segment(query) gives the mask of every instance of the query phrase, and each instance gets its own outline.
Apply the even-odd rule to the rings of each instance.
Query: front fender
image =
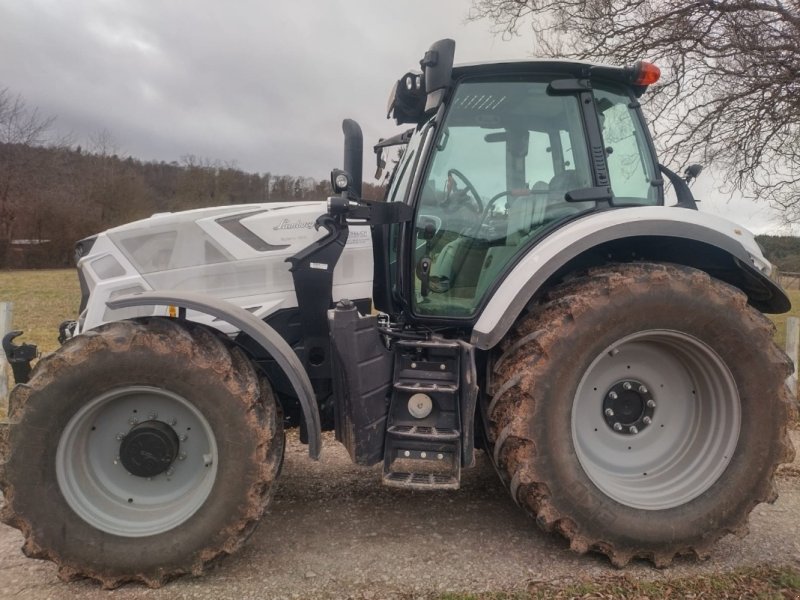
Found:
[[[581,258],[599,249],[625,243],[636,250],[636,256],[629,256],[621,260],[645,259],[673,262],[703,268],[703,251],[725,257],[731,277],[722,279],[743,289],[754,306],[763,312],[780,313],[790,309],[791,304],[783,289],[769,278],[773,267],[765,258],[749,231],[721,217],[688,209],[658,206],[621,208],[591,214],[568,223],[554,231],[530,249],[505,275],[481,313],[473,329],[471,343],[482,349],[492,348],[503,338],[531,299],[556,275],[573,265],[581,267]],[[661,244],[659,251],[648,255],[648,247],[656,245]]]
[[[320,417],[311,382],[301,362],[291,347],[274,329],[244,309],[225,301],[194,293],[176,292],[147,292],[118,297],[105,302],[109,308],[116,309],[140,306],[176,306],[208,314],[226,322],[246,333],[267,352],[271,355],[287,376],[296,393],[301,405],[308,432],[309,454],[315,461],[319,458],[321,450],[321,430]]]

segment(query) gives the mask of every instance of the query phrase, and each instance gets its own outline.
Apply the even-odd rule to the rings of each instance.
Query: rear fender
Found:
[[[288,378],[300,402],[308,432],[309,456],[315,460],[319,459],[321,448],[321,432],[320,417],[311,382],[299,358],[285,340],[271,327],[244,309],[225,301],[198,294],[172,291],[168,293],[162,292],[147,292],[114,298],[106,303],[109,308],[116,309],[143,306],[175,306],[204,313],[226,322],[247,334],[268,353],[272,356]]]
[[[721,280],[742,289],[753,306],[762,312],[781,313],[790,309],[791,303],[782,288],[770,279],[772,266],[766,259],[749,231],[718,216],[682,208],[662,207],[630,207],[594,213],[568,223],[554,231],[530,249],[505,275],[494,291],[473,328],[471,343],[481,349],[490,349],[502,339],[531,300],[569,272],[606,262],[622,262],[636,260],[676,263],[704,270]]]

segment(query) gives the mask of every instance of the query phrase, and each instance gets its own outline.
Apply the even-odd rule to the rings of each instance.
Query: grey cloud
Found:
[[[209,0],[174,0],[156,3],[115,0],[0,0],[0,85],[22,95],[46,115],[56,115],[59,128],[82,140],[103,129],[110,131],[123,153],[147,160],[176,160],[187,154],[233,162],[246,170],[326,177],[330,168],[341,165],[341,119],[356,118],[362,125],[367,146],[365,175],[372,173],[371,142],[399,131],[384,115],[386,98],[393,81],[416,64],[432,41],[445,37],[456,38],[458,63],[529,56],[533,40],[521,37],[506,42],[491,36],[489,23],[464,23],[472,0],[407,0],[400,4],[383,0],[263,1],[213,2]],[[754,229],[775,228],[761,210],[747,213],[747,204],[737,203]],[[730,205],[720,205],[719,212],[731,213]]]
[[[187,153],[233,161],[249,170],[309,174],[322,178],[339,159],[341,144],[339,124],[345,116],[361,120],[367,142],[393,132],[393,124],[384,119],[385,99],[393,81],[416,63],[431,41],[449,35],[459,39],[459,58],[463,60],[463,50],[493,44],[487,28],[462,24],[470,3],[465,0],[432,3],[419,0],[404,3],[400,12],[396,3],[359,1],[313,2],[167,2],[158,4],[127,2],[16,2],[1,2],[0,50],[6,59],[0,66],[0,81],[46,113],[58,115],[58,125],[82,137],[106,127],[126,153],[145,159],[173,160]],[[518,43],[516,56],[525,54]]]

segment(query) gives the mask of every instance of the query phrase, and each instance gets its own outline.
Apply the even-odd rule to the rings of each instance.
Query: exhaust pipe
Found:
[[[350,176],[352,183],[352,192],[357,198],[361,198],[362,192],[363,139],[362,131],[358,123],[351,119],[345,119],[342,124],[342,128],[344,135],[344,169]]]

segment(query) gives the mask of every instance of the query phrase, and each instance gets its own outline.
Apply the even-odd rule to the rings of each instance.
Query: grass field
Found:
[[[60,270],[40,270],[0,271],[0,302],[13,302],[13,314],[12,325],[14,329],[24,330],[25,334],[19,339],[37,345],[42,352],[50,352],[58,347],[58,326],[63,320],[76,319],[80,300],[80,290],[76,271],[68,269]]]
[[[25,330],[24,340],[38,345],[41,352],[50,352],[58,347],[57,336],[58,326],[63,320],[76,318],[80,299],[80,292],[76,271],[68,269],[62,270],[42,270],[0,271],[0,302],[9,301],[14,305],[13,328]],[[777,328],[775,340],[783,348],[785,338],[786,320],[788,316],[800,316],[800,291],[790,290],[789,294],[793,304],[792,311],[783,315],[770,315]]]
[[[800,290],[789,290],[787,291],[792,303],[792,309],[790,312],[780,315],[768,315],[775,324],[777,329],[775,339],[781,348],[783,348],[785,344],[786,321],[789,316],[800,317]]]

